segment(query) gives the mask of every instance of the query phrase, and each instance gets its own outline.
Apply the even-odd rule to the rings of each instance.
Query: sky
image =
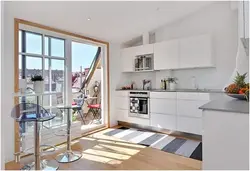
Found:
[[[74,42],[72,42],[72,72],[79,72],[80,70],[80,65],[84,68],[89,68],[96,53],[98,48],[97,46],[93,46],[91,45]],[[30,33],[26,33],[26,53],[42,54],[42,37],[43,36]],[[60,57],[64,58],[64,40],[59,39],[51,38],[51,55],[53,56]],[[29,69],[42,69],[42,59],[40,58],[28,57],[26,59],[26,68]],[[64,69],[64,64],[62,60],[58,60],[54,59],[52,61],[52,69],[55,70],[60,70]],[[48,55],[48,37],[45,37],[45,54]],[[21,34],[19,34],[19,48],[21,51]],[[48,69],[48,60],[45,60],[45,69]],[[21,66],[21,60],[19,63],[19,69]],[[19,61],[21,57],[19,54]]]

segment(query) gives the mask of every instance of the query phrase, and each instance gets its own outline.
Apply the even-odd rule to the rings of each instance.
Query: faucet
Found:
[[[142,79],[144,80],[142,80],[143,84],[143,89],[144,91],[145,87],[146,84],[151,82],[151,80]]]
[[[198,83],[197,85],[196,77],[194,76],[192,76],[192,84],[194,89],[198,90],[199,88]]]

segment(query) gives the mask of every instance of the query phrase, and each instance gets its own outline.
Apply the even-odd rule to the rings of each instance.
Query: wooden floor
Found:
[[[112,137],[103,135],[104,132],[111,131],[109,129],[84,137],[74,142],[73,141],[72,149],[74,150],[81,151],[83,156],[80,160],[71,163],[65,164],[60,164],[59,167],[60,170],[197,170],[201,169],[201,161],[196,160],[180,156],[165,152],[149,147],[145,147],[140,145],[134,144]],[[18,164],[13,162],[6,164],[6,169],[11,170],[15,170],[19,169],[25,163],[31,161],[33,157],[26,157],[25,159],[21,159],[22,164]],[[57,152],[45,158],[53,158],[59,153],[65,151],[65,145],[64,145],[60,147],[59,146]]]

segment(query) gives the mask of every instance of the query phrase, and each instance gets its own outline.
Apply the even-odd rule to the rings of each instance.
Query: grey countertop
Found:
[[[212,101],[200,107],[199,109],[208,110],[218,111],[229,112],[234,112],[238,113],[249,114],[249,102],[243,100],[239,100],[228,97],[223,97],[223,98]]]
[[[202,93],[225,93],[221,90],[215,89],[182,89],[170,90],[154,89],[149,90],[137,89],[124,90],[120,89],[116,89],[116,91],[142,91],[157,92],[187,92]]]

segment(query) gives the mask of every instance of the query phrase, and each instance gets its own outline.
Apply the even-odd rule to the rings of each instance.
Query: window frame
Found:
[[[45,34],[37,33],[33,31],[29,31],[21,29],[18,29],[18,34],[22,33],[21,34],[21,51],[18,47],[18,52],[18,56],[21,55],[22,63],[21,65],[22,69],[22,79],[26,79],[27,67],[27,58],[31,58],[42,59],[42,67],[41,65],[42,71],[42,75],[44,79],[45,77],[45,66],[46,58],[48,61],[48,67],[49,77],[48,81],[49,87],[49,91],[47,92],[53,92],[52,89],[52,60],[58,60],[63,61],[64,65],[63,70],[63,75],[65,78],[66,74],[66,59],[65,52],[66,46],[65,39],[59,38]],[[42,39],[41,38],[42,43],[41,44],[42,54],[28,53],[26,51],[27,40],[26,39],[26,33],[37,35],[40,35]],[[48,43],[48,55],[45,55],[45,37],[48,37],[49,43],[51,40],[51,38],[62,40],[64,41],[64,55],[63,57],[51,56],[51,45],[52,44]],[[63,103],[67,102],[66,101],[66,81],[64,81],[63,84],[63,92],[62,90],[63,98]],[[45,106],[49,108],[49,110],[53,108],[52,99],[52,95],[49,95],[49,106]],[[65,124],[66,122],[66,118],[63,118],[63,122],[60,124]],[[21,100],[25,102],[25,97],[24,96]],[[51,125],[52,121],[49,121],[49,125]],[[18,46],[20,48],[19,41],[18,42]],[[26,129],[24,125],[23,124],[25,130]],[[53,124],[52,127],[54,126]]]
[[[102,60],[101,62],[103,71],[102,80],[103,81],[102,88],[103,92],[102,101],[102,113],[105,114],[105,120],[104,125],[100,127],[88,130],[86,131],[94,131],[98,129],[104,129],[110,127],[110,90],[109,57],[109,46],[110,48],[109,42],[89,37],[79,34],[59,29],[33,22],[17,18],[14,18],[14,40],[15,38],[14,45],[14,92],[18,92],[19,88],[19,82],[18,77],[19,73],[18,52],[18,29],[31,30],[35,30],[36,32],[45,33],[49,35],[53,35],[61,37],[66,39],[66,45],[69,45],[71,40],[79,41],[80,42],[93,44],[101,47],[102,51],[101,56],[102,54]],[[19,128],[17,123],[15,123],[15,142],[14,140],[15,148],[15,152],[20,152],[20,145],[18,141],[19,136],[18,131]],[[69,70],[70,65],[70,57],[68,56],[71,53],[70,48],[66,50],[65,54],[66,60],[66,65],[69,65],[66,69],[67,75],[66,80],[70,74],[71,77],[70,68]],[[67,88],[71,88],[71,79],[67,79]],[[18,104],[18,98],[14,97],[14,104]],[[69,101],[66,101],[66,104],[70,104]],[[66,91],[71,93],[69,90]],[[67,96],[71,94],[66,94]],[[70,97],[66,99],[71,99]]]

